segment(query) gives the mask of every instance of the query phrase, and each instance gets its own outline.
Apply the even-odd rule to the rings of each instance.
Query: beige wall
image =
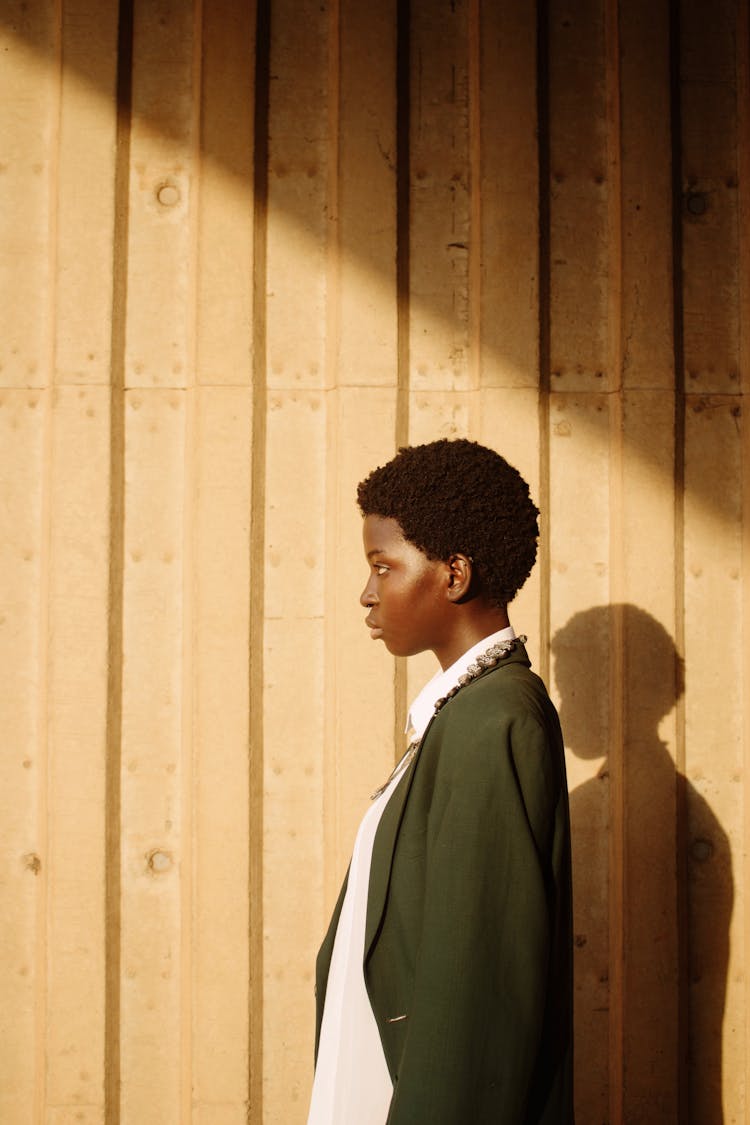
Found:
[[[398,751],[405,703],[432,663],[396,664],[363,631],[357,481],[404,442],[467,434],[498,448],[527,475],[544,515],[540,562],[512,613],[560,706],[568,747],[575,850],[579,1125],[744,1121],[748,1063],[747,728],[747,443],[741,405],[750,377],[750,38],[745,0],[686,1],[592,0],[533,8],[525,0],[384,2],[274,0],[259,11],[239,0],[38,0],[0,3],[0,602],[0,1119],[8,1125],[223,1125],[304,1123],[311,1074],[313,962],[363,808]]]

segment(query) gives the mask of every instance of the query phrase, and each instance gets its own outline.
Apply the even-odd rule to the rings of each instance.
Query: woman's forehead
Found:
[[[363,540],[366,556],[379,552],[383,553],[401,548],[407,543],[399,522],[391,517],[383,517],[371,514],[366,516],[363,523]]]

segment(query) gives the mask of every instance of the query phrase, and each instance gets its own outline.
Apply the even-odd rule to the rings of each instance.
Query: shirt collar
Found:
[[[407,718],[406,731],[411,733],[412,739],[421,738],[434,712],[434,704],[451,689],[475,658],[493,644],[508,640],[515,639],[516,635],[511,625],[483,638],[464,653],[461,657],[445,670],[440,671],[423,687],[410,706]]]

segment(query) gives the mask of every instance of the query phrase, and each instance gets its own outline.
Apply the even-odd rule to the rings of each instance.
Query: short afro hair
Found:
[[[398,521],[405,538],[431,558],[445,561],[454,553],[465,554],[472,560],[482,594],[494,605],[506,606],[525,582],[536,560],[539,512],[530,498],[528,485],[515,468],[494,451],[474,441],[441,439],[427,444],[402,447],[391,461],[375,470],[358,485],[357,498],[363,516],[373,515]]]

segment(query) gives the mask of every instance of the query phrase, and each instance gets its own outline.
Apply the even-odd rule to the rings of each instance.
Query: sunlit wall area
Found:
[[[357,599],[364,580],[356,483],[404,443],[467,435],[497,448],[526,475],[543,515],[538,565],[510,614],[558,703],[566,737],[574,844],[578,1125],[714,1125],[745,1120],[748,1059],[747,745],[746,441],[742,402],[750,373],[750,36],[747,0],[673,2],[401,0],[365,5],[349,0],[119,0],[0,0],[0,730],[0,1119],[10,1125],[294,1125],[305,1121],[312,1072],[313,963],[368,797],[401,753],[406,703],[434,667],[431,656],[397,663],[369,639]]]

